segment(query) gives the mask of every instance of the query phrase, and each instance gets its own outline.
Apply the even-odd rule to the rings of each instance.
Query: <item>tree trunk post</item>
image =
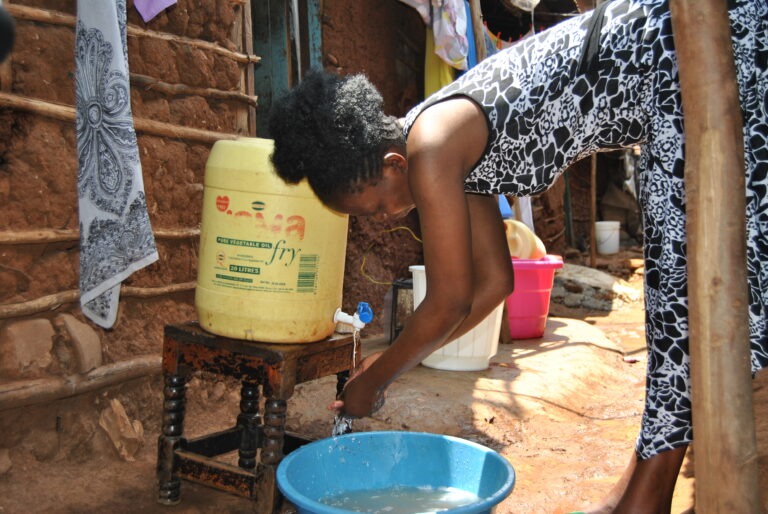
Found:
[[[686,137],[685,185],[686,189],[690,352],[691,362],[697,512],[732,512],[755,513],[760,512],[757,476],[757,460],[750,366],[748,323],[748,294],[746,270],[745,187],[742,122],[726,2],[722,0],[670,0],[672,23],[678,60]]]

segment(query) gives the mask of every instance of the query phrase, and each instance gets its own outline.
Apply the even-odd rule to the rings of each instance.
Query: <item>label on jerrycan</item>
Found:
[[[315,293],[317,289],[317,278],[324,233],[313,234],[305,215],[291,211],[291,205],[272,200],[271,195],[210,188],[204,194],[204,209],[207,214],[205,235],[201,245],[201,267],[199,280],[217,288],[274,293]]]

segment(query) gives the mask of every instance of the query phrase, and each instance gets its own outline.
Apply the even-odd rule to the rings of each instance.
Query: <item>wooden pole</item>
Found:
[[[176,35],[167,33],[149,30],[130,24],[127,27],[127,36],[134,38],[145,38],[162,40],[177,44],[186,45],[215,53],[240,63],[259,63],[261,59],[259,56],[232,51],[216,43]],[[18,20],[71,27],[76,27],[76,17],[70,14],[28,6],[15,4],[5,6],[8,13]]]
[[[252,48],[253,43],[252,39],[250,2],[242,5],[233,5],[235,12],[235,20],[233,24],[230,39],[236,46],[238,50],[243,50],[247,48]],[[258,105],[253,104],[249,107],[236,109],[235,114],[236,124],[238,133],[252,136],[255,135],[255,108]],[[254,94],[253,83],[253,65],[247,62],[241,69],[241,73],[239,85],[239,94],[246,97]],[[246,51],[246,54],[252,52]]]
[[[29,230],[7,231],[0,231],[0,245],[47,244],[61,242],[73,242],[79,240],[80,234],[78,229],[33,229]],[[167,229],[158,228],[152,231],[156,239],[187,239],[200,237],[200,228],[189,228]]]
[[[152,77],[140,74],[130,73],[130,83],[135,86],[142,89],[155,91],[172,96],[177,96],[192,95],[225,100],[240,102],[252,107],[258,107],[258,100],[257,96],[236,91],[226,91],[213,88],[205,88],[188,86],[184,84],[176,83],[168,83]]]
[[[7,382],[0,383],[0,411],[54,401],[102,389],[111,386],[121,384],[130,380],[157,375],[162,372],[161,355],[145,355],[128,360],[109,364],[96,368],[85,374]]]
[[[247,56],[253,54],[253,30],[251,5],[250,1],[244,1],[241,10],[243,18],[243,45],[242,49]],[[240,84],[241,90],[246,96],[252,96],[256,98],[255,92],[254,73],[254,63],[248,62],[245,66],[243,77]],[[256,129],[256,118],[258,105],[250,105],[248,108],[247,125],[247,135],[253,137],[257,136]]]
[[[76,289],[56,293],[23,302],[10,304],[0,304],[0,320],[9,318],[32,315],[47,311],[56,309],[64,304],[78,302],[80,298],[80,291]],[[148,298],[165,295],[194,291],[196,286],[196,282],[187,282],[162,286],[150,287],[121,286],[120,294],[122,298],[129,297]]]
[[[749,354],[745,229],[745,180],[741,115],[726,4],[724,0],[670,0],[672,23],[678,59],[682,100],[685,114],[686,160],[685,170],[687,218],[689,321],[692,387],[697,512],[756,513],[761,511],[757,477],[757,461]]]
[[[213,143],[222,139],[237,139],[239,135],[216,132],[202,129],[190,128],[174,124],[147,119],[133,117],[134,125],[136,132],[157,136],[196,141],[206,143]],[[58,104],[37,99],[13,94],[0,92],[0,108],[8,108],[25,111],[63,121],[71,122],[75,120],[76,114],[74,107]]]

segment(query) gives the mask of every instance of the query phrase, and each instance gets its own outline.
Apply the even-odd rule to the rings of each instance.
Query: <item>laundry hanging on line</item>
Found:
[[[414,8],[419,13],[427,27],[432,29],[434,40],[434,52],[443,60],[455,69],[466,70],[468,66],[467,60],[468,52],[467,27],[468,21],[463,0],[433,0],[430,4],[430,0],[400,0],[401,2]]]
[[[177,0],[134,0],[134,6],[141,16],[144,22],[147,23],[154,18],[164,10],[177,3]]]

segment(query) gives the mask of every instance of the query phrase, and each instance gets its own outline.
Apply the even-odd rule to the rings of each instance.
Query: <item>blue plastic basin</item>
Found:
[[[278,486],[286,498],[294,504],[300,514],[343,514],[351,511],[321,503],[319,499],[362,490],[379,490],[400,487],[439,488],[450,487],[473,493],[480,498],[476,502],[442,511],[453,514],[488,513],[512,492],[515,481],[515,470],[501,455],[487,447],[457,437],[417,432],[381,431],[348,434],[316,441],[303,446],[287,455],[280,464],[277,471]]]

